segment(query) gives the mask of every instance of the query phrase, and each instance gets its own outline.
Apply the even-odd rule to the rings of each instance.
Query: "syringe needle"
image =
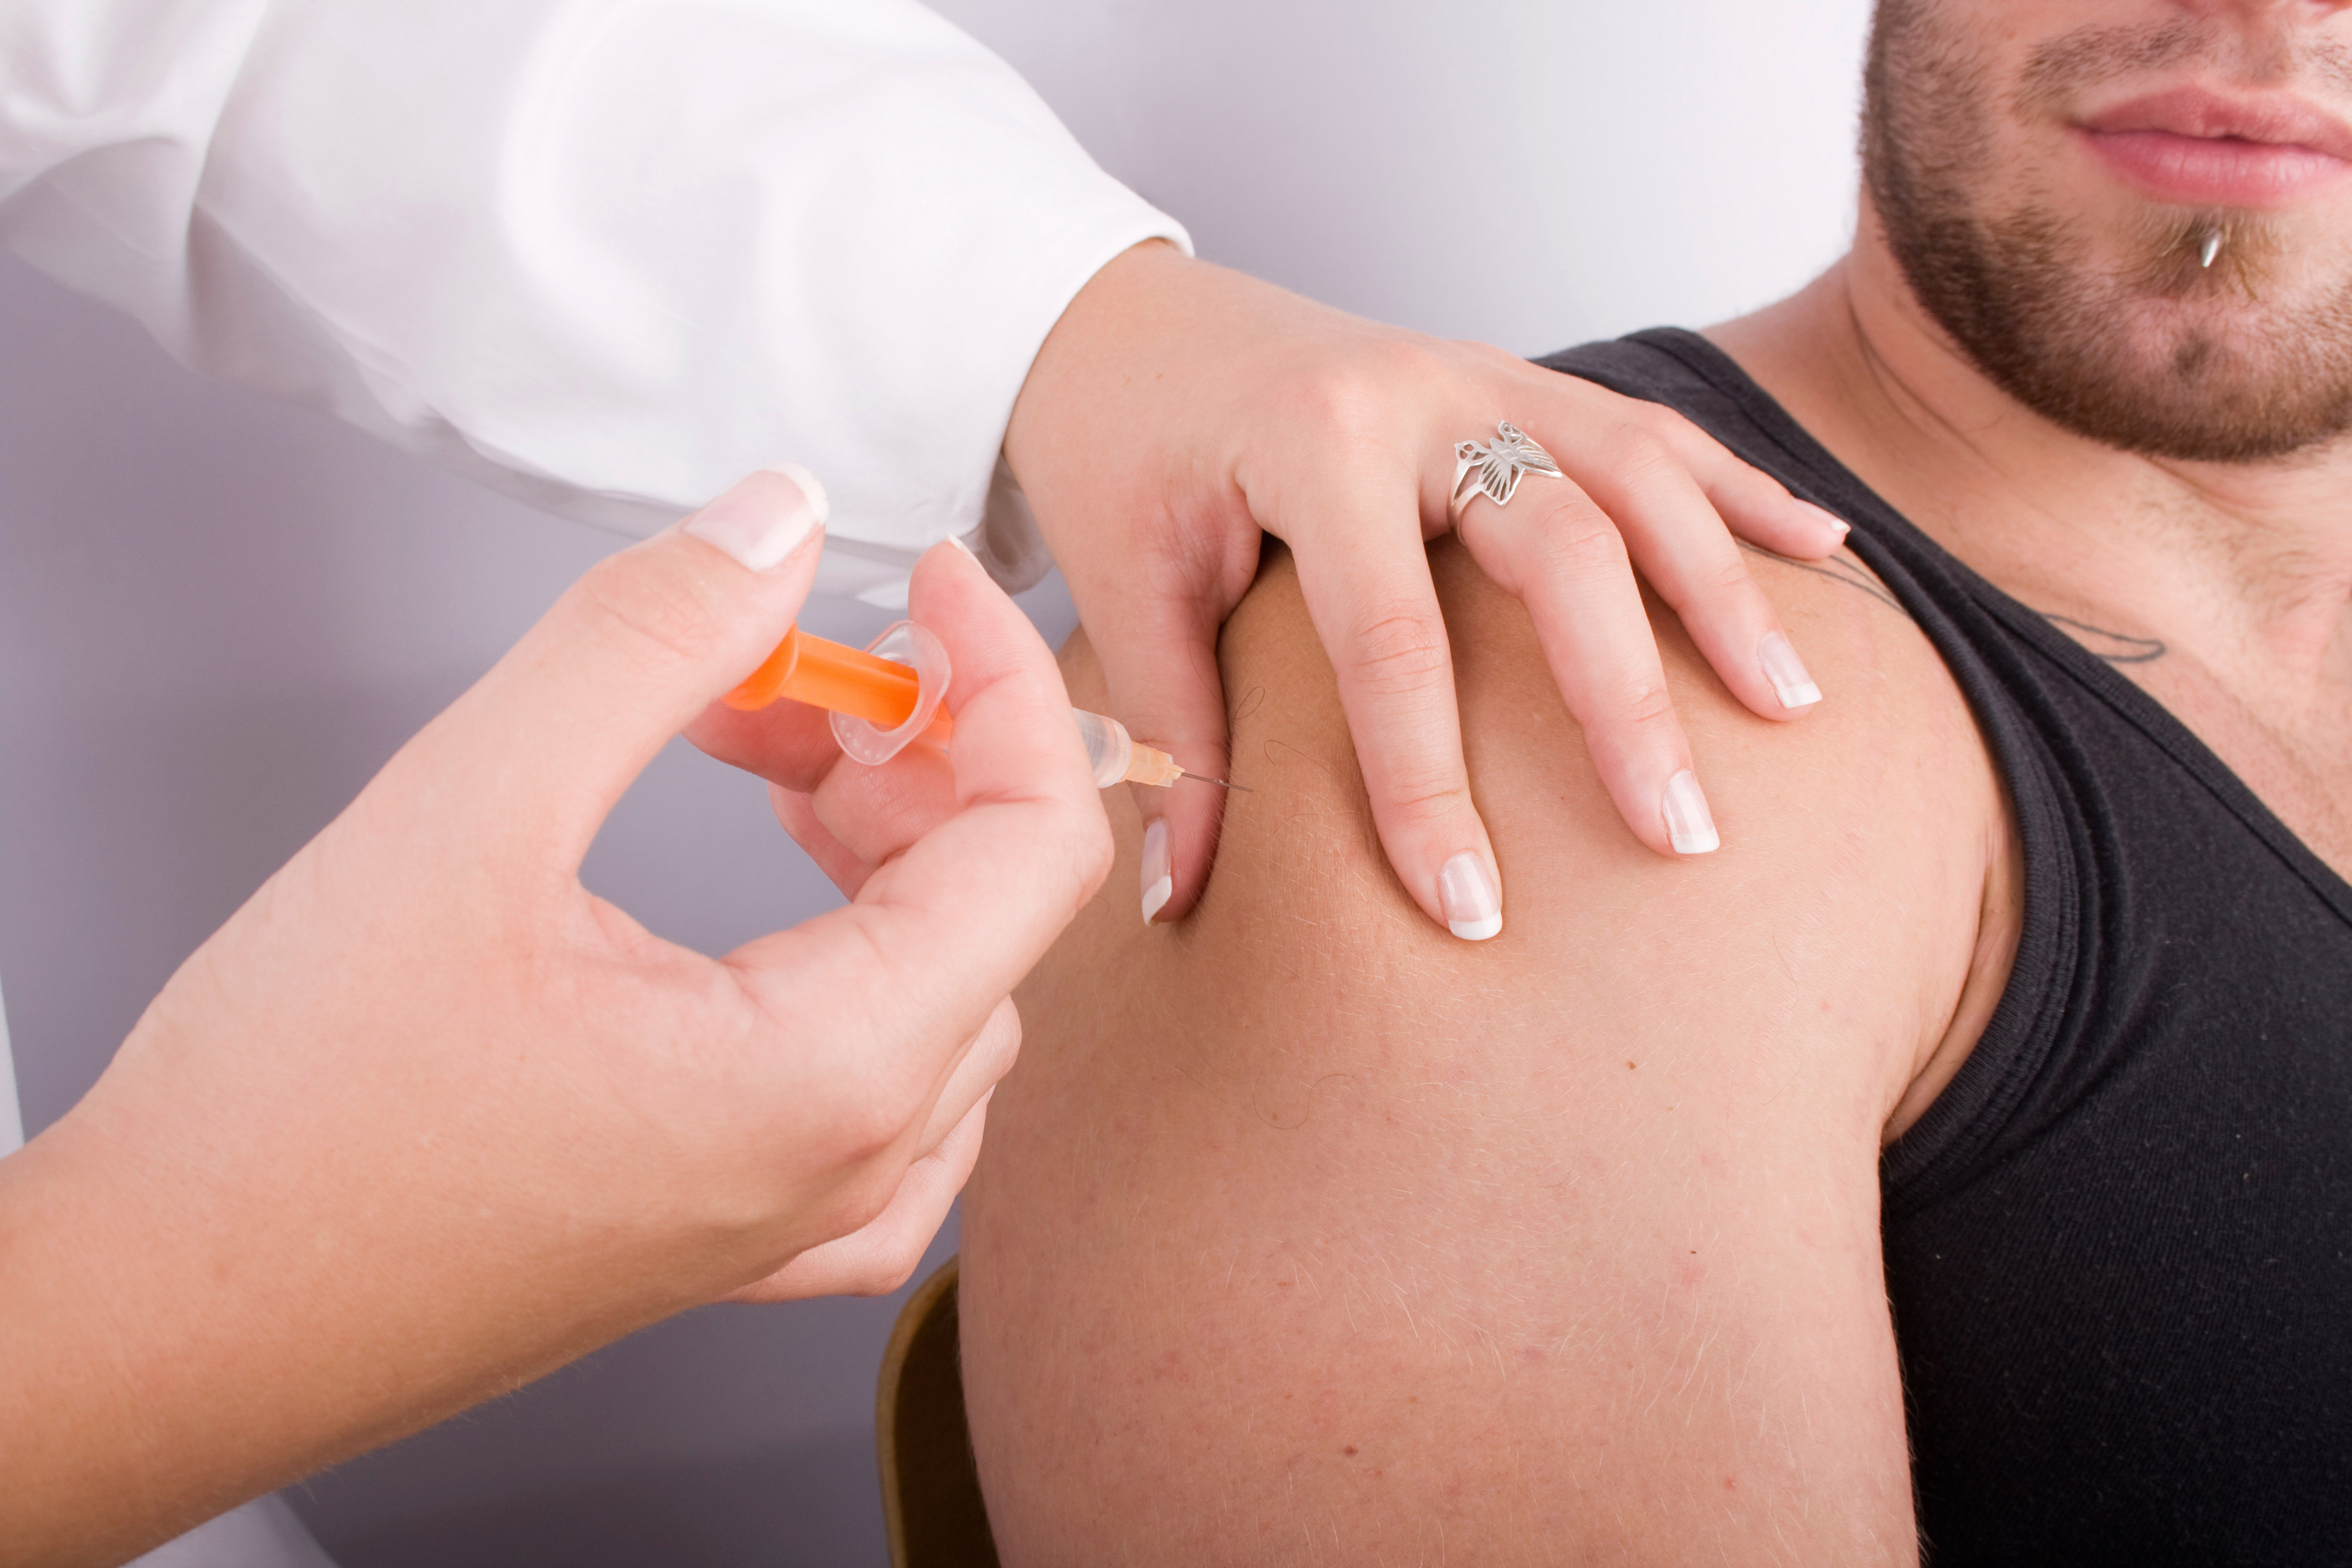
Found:
[[[1191,778],[1223,788],[1251,793],[1250,787],[1188,772],[1165,751],[1133,740],[1123,725],[1105,716],[1074,709],[1072,713],[1086,749],[1097,785],[1107,788],[1121,781],[1158,787],[1170,787],[1181,779]]]

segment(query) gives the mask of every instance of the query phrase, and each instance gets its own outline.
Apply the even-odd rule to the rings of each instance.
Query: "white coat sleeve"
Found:
[[[1097,169],[1025,82],[977,43],[909,0],[0,0],[0,240],[58,279],[134,314],[174,356],[206,374],[309,404],[548,509],[629,533],[650,533],[760,465],[797,460],[824,479],[834,504],[823,587],[898,603],[914,555],[950,532],[966,537],[1008,584],[1043,574],[1045,554],[996,461],[1013,400],[1045,334],[1087,279],[1126,247],[1155,237],[1188,244],[1181,228]]]

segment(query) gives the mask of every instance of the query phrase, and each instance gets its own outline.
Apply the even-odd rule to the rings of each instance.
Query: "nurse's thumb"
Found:
[[[778,468],[754,473],[682,522],[592,567],[442,722],[466,758],[456,769],[478,786],[460,812],[488,811],[488,838],[538,857],[551,853],[574,868],[618,797],[670,738],[761,665],[789,630],[817,571],[825,504],[823,489],[805,473]]]

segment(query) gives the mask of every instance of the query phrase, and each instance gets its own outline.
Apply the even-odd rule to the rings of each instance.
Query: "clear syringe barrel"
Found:
[[[1082,710],[1072,709],[1073,717],[1084,744],[1095,784],[1099,789],[1125,781],[1165,787],[1173,784],[1184,772],[1166,753],[1134,742],[1123,725],[1110,718]]]

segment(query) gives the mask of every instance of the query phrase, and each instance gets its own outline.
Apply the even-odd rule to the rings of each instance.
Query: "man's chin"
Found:
[[[2117,375],[2127,382],[2147,384],[2182,380],[2188,396],[2230,395],[2256,387],[2273,377],[2287,378],[2308,369],[2307,356],[2287,352],[2277,340],[2279,321],[2258,302],[2240,296],[2141,299],[2124,309],[2107,312],[2105,326],[2084,332],[2077,353],[2111,355],[2118,364]]]

